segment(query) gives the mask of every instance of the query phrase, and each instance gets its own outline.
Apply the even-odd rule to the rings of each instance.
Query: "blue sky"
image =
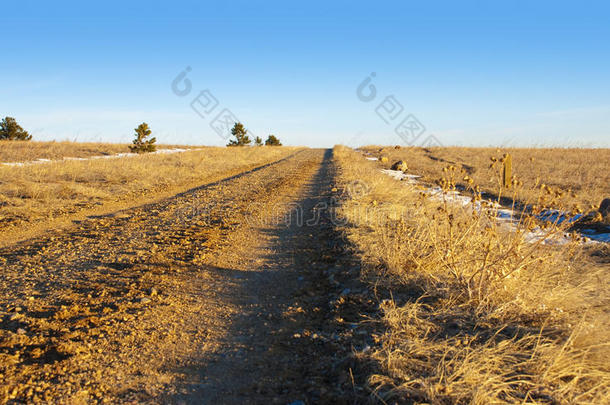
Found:
[[[554,146],[610,146],[610,6],[600,2],[383,2],[258,2],[152,1],[58,2],[22,1],[3,2],[0,41],[3,57],[0,66],[0,116],[13,116],[39,140],[129,142],[138,123],[147,121],[160,142],[219,145],[227,142],[212,129],[216,115],[228,110],[256,135],[275,134],[287,144],[313,146],[421,143],[432,134],[443,145]],[[413,115],[426,130],[414,140],[399,137],[394,129],[408,115]],[[357,87],[374,71],[375,99],[364,103],[357,95]],[[172,91],[172,81],[189,66],[190,92],[182,97]],[[200,117],[190,105],[205,89],[215,98],[205,108],[217,107]],[[402,106],[388,107],[387,96]]]

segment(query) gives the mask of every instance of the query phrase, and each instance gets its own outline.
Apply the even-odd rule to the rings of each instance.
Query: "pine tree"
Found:
[[[262,146],[263,144],[262,138],[261,138],[258,136],[256,136],[255,139],[255,145],[258,146]]]
[[[135,130],[135,138],[133,141],[133,145],[130,145],[131,152],[140,153],[152,152],[156,151],[156,144],[155,146],[156,139],[155,137],[148,139],[152,132],[146,123],[141,123]]]
[[[269,135],[266,141],[265,140],[265,145],[270,146],[282,146],[281,142],[280,141],[277,137],[273,135]]]
[[[31,135],[26,131],[18,124],[14,118],[10,117],[5,117],[0,123],[0,140],[31,140]]]
[[[251,144],[251,139],[247,135],[247,131],[241,123],[237,122],[230,131],[235,138],[235,140],[231,140],[226,146],[245,146]]]

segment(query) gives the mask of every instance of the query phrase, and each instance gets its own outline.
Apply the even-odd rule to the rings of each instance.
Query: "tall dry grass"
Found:
[[[229,174],[277,160],[294,152],[297,148],[284,147],[272,148],[230,148],[208,147],[203,149],[171,154],[148,154],[118,158],[81,161],[64,161],[18,167],[0,166],[0,232],[6,232],[58,217],[115,202],[131,201],[135,204],[143,197],[176,188],[203,184],[224,174]]]
[[[442,168],[452,165],[457,167],[461,175],[457,180],[457,185],[467,188],[468,182],[464,179],[467,175],[480,187],[482,192],[498,194],[497,163],[493,168],[491,158],[499,160],[506,152],[512,156],[513,173],[523,184],[514,197],[518,202],[531,203],[537,200],[542,185],[547,186],[561,195],[555,201],[561,208],[577,206],[584,211],[596,209],[604,198],[610,197],[610,173],[607,166],[610,161],[610,149],[546,148],[468,148],[464,147],[402,148],[369,146],[361,149],[371,152],[376,156],[383,155],[389,157],[389,164],[398,160],[403,160],[408,164],[410,172],[423,176],[426,181],[435,182],[442,177]],[[512,199],[514,193],[510,191],[504,195]]]
[[[385,330],[376,338],[380,346],[367,355],[379,365],[379,372],[369,378],[370,386],[383,401],[442,403],[608,403],[610,399],[610,356],[608,314],[610,298],[607,289],[610,279],[607,263],[595,263],[576,241],[560,246],[527,241],[526,233],[531,223],[524,219],[514,230],[496,221],[492,212],[432,199],[413,186],[408,186],[380,173],[377,164],[344,147],[336,147],[335,152],[339,185],[348,191],[358,184],[359,193],[348,194],[339,211],[347,220],[346,235],[359,253],[364,265],[363,277],[379,291],[389,292],[392,298],[381,303]],[[563,231],[557,225],[547,228],[548,236]],[[598,247],[601,254],[608,256],[608,247]]]

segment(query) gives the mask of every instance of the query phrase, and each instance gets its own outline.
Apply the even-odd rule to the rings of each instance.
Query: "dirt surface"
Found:
[[[0,402],[17,403],[280,403],[361,402],[366,395],[358,385],[358,351],[369,349],[370,334],[358,324],[367,309],[376,310],[367,292],[357,281],[359,265],[344,248],[332,223],[333,173],[330,150],[304,150],[282,161],[182,193],[159,202],[81,221],[71,229],[48,233],[36,239],[0,249],[0,380]]]

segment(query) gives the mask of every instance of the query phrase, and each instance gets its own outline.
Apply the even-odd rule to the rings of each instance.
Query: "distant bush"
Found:
[[[135,138],[133,141],[133,145],[130,145],[130,151],[136,153],[143,153],[152,152],[156,151],[156,144],[155,146],[156,139],[155,137],[147,139],[151,134],[152,131],[149,128],[147,123],[141,123],[135,130]]]
[[[10,117],[5,117],[0,123],[0,140],[31,140],[31,135],[26,131],[18,124],[14,118]]]
[[[261,138],[258,136],[256,136],[255,141],[255,145],[258,146],[262,146],[263,144],[262,138]]]
[[[251,144],[251,140],[247,135],[247,129],[245,129],[242,123],[236,122],[231,130],[232,135],[235,137],[235,140],[231,140],[226,146],[246,146]]]
[[[273,135],[269,135],[266,141],[265,140],[265,145],[270,146],[282,146],[281,142],[280,141],[277,137]]]

